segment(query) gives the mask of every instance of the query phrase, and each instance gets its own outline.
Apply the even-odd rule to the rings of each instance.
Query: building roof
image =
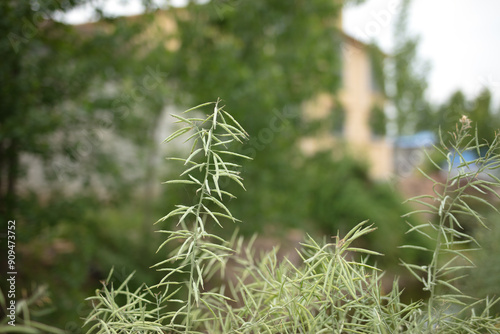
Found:
[[[432,146],[436,141],[436,136],[433,132],[429,131],[424,131],[413,134],[415,135],[400,136],[396,138],[394,144],[396,148],[412,149]]]

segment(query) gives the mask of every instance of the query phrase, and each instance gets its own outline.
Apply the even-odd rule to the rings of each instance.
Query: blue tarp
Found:
[[[400,148],[409,149],[413,149],[432,146],[436,141],[436,136],[433,132],[429,131],[423,131],[413,135],[403,136],[397,137],[395,141],[395,147]]]

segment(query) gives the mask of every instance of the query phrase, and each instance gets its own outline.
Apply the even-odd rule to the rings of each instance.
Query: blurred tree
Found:
[[[74,35],[74,31],[67,26],[52,19],[54,12],[59,10],[64,11],[74,7],[78,1],[68,1],[63,4],[56,1],[3,1],[0,5],[0,26],[2,38],[0,42],[0,49],[2,61],[0,65],[0,122],[1,126],[0,147],[0,213],[12,218],[16,205],[16,185],[21,174],[20,156],[24,153],[35,154],[46,158],[53,153],[54,147],[46,134],[51,134],[69,118],[65,111],[56,107],[64,101],[78,98],[91,83],[93,75],[101,74],[88,67],[95,64],[88,63],[83,66],[75,66],[75,62],[85,56],[82,54],[84,41]],[[85,58],[93,51],[87,50]]]
[[[143,41],[138,38],[151,19],[147,14],[132,21],[106,17],[97,7],[96,14],[99,23],[71,27],[53,18],[83,3],[79,1],[40,0],[36,1],[1,1],[0,6],[0,30],[3,37],[0,43],[1,61],[0,66],[0,215],[13,218],[16,209],[18,180],[24,175],[26,165],[21,163],[21,156],[39,157],[45,162],[47,177],[51,177],[53,186],[61,185],[76,176],[83,180],[83,185],[92,183],[92,171],[104,175],[101,179],[102,186],[109,186],[113,180],[123,179],[120,170],[102,144],[102,139],[111,132],[121,134],[128,133],[126,138],[138,142],[145,142],[144,135],[155,119],[151,115],[163,109],[164,103],[160,93],[164,77],[163,70],[146,57],[151,57],[142,46]],[[144,107],[139,111],[132,110],[140,101]],[[145,115],[144,110],[152,105],[150,116]],[[151,62],[140,64],[139,59]]]
[[[386,85],[386,71],[385,66],[387,55],[383,53],[381,49],[375,44],[371,44],[368,46],[368,50],[371,61],[371,77],[373,89],[377,92],[385,99],[387,98]],[[372,107],[369,121],[372,134],[376,136],[385,136],[386,134],[387,118],[384,110],[384,106],[379,103],[375,103]]]
[[[385,136],[386,134],[386,130],[387,118],[384,111],[382,107],[378,106],[374,106],[371,111],[370,116],[370,127],[374,136]]]
[[[0,65],[0,128],[0,213],[11,219],[16,202],[16,186],[20,173],[20,152],[25,151],[40,153],[47,150],[48,145],[47,141],[35,140],[40,134],[52,130],[61,116],[47,117],[45,106],[52,107],[62,96],[78,94],[78,81],[64,84],[62,78],[56,74],[55,66],[46,66],[51,63],[57,65],[58,74],[65,73],[63,60],[67,60],[69,38],[61,38],[60,24],[47,20],[43,10],[48,9],[55,10],[59,8],[57,3],[51,2],[56,8],[49,8],[47,2],[37,3],[38,9],[34,9],[36,5],[28,1],[2,1],[0,5],[1,18],[0,23],[1,34],[0,49],[2,61]]]
[[[394,105],[396,112],[395,119],[396,135],[410,134],[422,130],[435,127],[432,121],[432,109],[425,96],[425,92],[427,87],[426,77],[428,72],[428,65],[419,63],[417,55],[418,38],[410,36],[408,29],[408,12],[411,4],[411,0],[402,0],[399,14],[394,31],[394,50],[392,60],[392,69],[389,75],[389,79],[392,85],[389,95],[391,101]]]
[[[98,213],[107,205],[116,203],[118,195],[123,198],[137,193],[137,178],[143,180],[150,177],[148,168],[137,169],[137,165],[149,160],[154,153],[148,144],[155,141],[152,129],[165,105],[166,77],[163,65],[168,61],[168,54],[153,40],[140,38],[153,20],[154,12],[130,19],[108,17],[98,7],[95,12],[96,23],[73,26],[57,21],[61,14],[87,2],[79,0],[50,0],[16,1],[0,1],[0,172],[0,220],[16,219],[18,230],[23,232],[17,234],[19,261],[26,264],[25,269],[18,279],[19,288],[28,286],[35,281],[49,282],[57,297],[54,301],[59,310],[55,316],[63,324],[68,323],[66,309],[76,322],[81,315],[74,312],[75,307],[81,303],[92,262],[98,260],[109,265],[103,266],[104,274],[109,270],[110,254],[119,252],[118,247],[135,251],[129,253],[123,252],[122,263],[133,262],[140,254],[131,242],[119,237],[127,232],[118,224],[112,236],[118,238],[114,243],[101,223],[107,219]],[[27,184],[24,179],[31,164],[43,175],[41,184]],[[66,248],[79,254],[66,255],[72,259],[58,263],[64,256],[53,249],[62,239]],[[71,197],[67,191],[75,180],[81,185]],[[91,192],[95,186],[107,193],[108,202],[103,202],[99,192]],[[140,238],[134,238],[132,242],[149,248],[152,244]],[[129,143],[146,145],[135,152]],[[115,254],[114,263],[120,263]],[[115,220],[123,224],[124,218]],[[107,228],[113,222],[109,218]],[[46,254],[52,254],[47,262]]]
[[[469,118],[475,121],[477,127],[479,138],[485,140],[490,143],[493,141],[500,128],[500,122],[497,115],[493,115],[492,101],[491,92],[486,87],[474,100],[471,105],[471,109]]]
[[[434,120],[441,130],[443,134],[447,134],[449,132],[454,131],[458,119],[463,115],[468,113],[468,107],[465,95],[461,91],[457,91],[451,95],[449,99],[438,108],[434,116]],[[435,131],[438,129],[434,129]]]
[[[299,137],[299,131],[301,104],[321,92],[335,92],[341,84],[341,57],[340,46],[341,36],[337,28],[338,16],[342,7],[342,1],[321,0],[303,1],[234,1],[231,6],[213,6],[219,3],[215,0],[205,5],[187,5],[187,15],[178,15],[180,46],[172,73],[179,81],[179,89],[188,93],[194,105],[221,96],[228,108],[249,132],[251,140],[242,151],[255,159],[244,171],[248,193],[238,192],[244,204],[237,214],[261,226],[267,221],[298,222],[301,216],[296,212],[302,206],[291,204],[301,198],[289,198],[297,182],[294,163],[297,158],[296,142]]]
[[[383,97],[387,97],[386,90],[386,70],[385,65],[387,56],[377,45],[372,43],[367,48],[370,57],[371,69],[371,73],[372,87],[376,92],[380,93]]]
[[[494,114],[491,102],[491,94],[488,89],[484,89],[477,96],[469,101],[463,92],[459,90],[452,94],[448,100],[439,107],[434,116],[436,122],[440,126],[443,135],[455,130],[456,123],[463,115],[467,115],[474,123],[477,127],[479,138],[491,142],[494,138],[496,131],[497,133],[500,126],[499,118]]]

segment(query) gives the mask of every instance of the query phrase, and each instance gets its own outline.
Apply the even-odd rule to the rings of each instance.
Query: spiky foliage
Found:
[[[498,209],[481,196],[488,194],[500,198],[496,188],[500,187],[500,181],[494,171],[500,169],[499,134],[491,144],[479,142],[477,134],[471,136],[471,120],[463,115],[455,132],[451,133],[446,141],[440,135],[440,145],[433,148],[446,160],[447,170],[428,157],[435,166],[447,175],[444,182],[421,172],[434,183],[434,194],[415,197],[408,200],[421,205],[421,209],[411,212],[406,215],[427,214],[438,218],[429,220],[417,225],[410,225],[409,232],[419,233],[432,241],[433,249],[416,245],[406,245],[401,247],[432,253],[432,260],[428,265],[420,266],[403,262],[403,264],[424,286],[424,291],[428,291],[429,295],[427,306],[427,326],[431,328],[439,328],[443,330],[460,330],[466,332],[481,324],[482,330],[498,332],[498,328],[491,325],[487,315],[478,316],[474,314],[474,309],[479,303],[486,302],[486,313],[491,306],[491,300],[476,301],[463,293],[457,286],[456,281],[463,278],[462,273],[473,268],[474,264],[471,257],[471,252],[478,249],[479,245],[472,235],[465,230],[460,218],[469,217],[481,226],[487,228],[483,216],[473,208],[474,201],[483,204],[498,213]],[[479,157],[474,161],[467,160],[463,155],[470,150],[476,151]],[[488,147],[485,155],[480,154],[483,147]]]
[[[190,153],[186,159],[176,159],[186,166],[181,179],[165,182],[193,188],[193,203],[179,205],[157,223],[174,220],[176,228],[160,230],[167,237],[158,250],[173,249],[165,259],[154,266],[166,274],[154,287],[141,286],[135,289],[128,288],[128,279],[115,289],[109,278],[90,300],[95,307],[85,322],[91,326],[87,333],[351,333],[498,333],[500,321],[488,312],[494,300],[471,301],[455,287],[456,275],[472,263],[465,249],[476,241],[462,230],[457,214],[471,215],[483,226],[483,218],[468,204],[470,200],[486,201],[465,191],[470,188],[480,192],[491,192],[500,182],[490,171],[499,167],[498,140],[489,145],[488,153],[475,162],[479,169],[469,173],[470,163],[464,160],[458,167],[459,173],[444,183],[435,180],[435,196],[430,196],[431,202],[426,202],[423,196],[411,200],[427,207],[409,214],[436,213],[439,223],[428,222],[410,227],[410,232],[420,233],[433,241],[435,249],[414,245],[403,246],[433,253],[432,262],[426,266],[403,263],[430,293],[430,299],[407,304],[402,301],[398,281],[394,280],[391,288],[382,288],[382,271],[366,262],[367,256],[379,256],[377,252],[357,247],[357,239],[373,231],[374,227],[364,222],[357,225],[343,237],[338,236],[331,242],[318,242],[310,237],[305,240],[299,253],[302,261],[279,260],[276,248],[257,256],[252,245],[254,239],[247,243],[236,234],[229,242],[208,231],[228,221],[237,221],[223,202],[234,196],[223,189],[221,179],[226,178],[243,186],[237,164],[223,160],[226,155],[236,155],[229,146],[247,138],[245,131],[217,102],[212,113],[205,118],[196,116],[173,116],[184,126],[167,138],[167,142],[185,134],[193,143]],[[483,147],[475,138],[469,137],[470,122],[465,117],[449,144],[436,149],[447,157],[450,163],[466,149]],[[227,273],[223,283],[208,288],[208,281],[218,273]],[[482,313],[475,314],[474,307],[483,302]],[[199,111],[205,104],[187,111]],[[487,174],[488,180],[479,177]]]
[[[10,295],[13,291],[9,290],[6,294],[0,289],[0,312],[5,316],[0,321],[0,333],[15,333],[40,334],[44,333],[65,334],[65,331],[42,323],[33,319],[51,311],[47,307],[50,301],[48,295],[46,286],[39,286],[34,289],[33,293],[28,296],[15,300]],[[14,300],[15,304],[11,304]]]
[[[195,187],[194,202],[190,205],[179,205],[167,215],[160,219],[157,223],[163,222],[170,218],[177,218],[176,228],[172,230],[158,230],[167,236],[165,241],[158,247],[159,251],[173,244],[177,245],[167,258],[153,266],[166,274],[159,283],[143,294],[144,286],[132,293],[122,284],[118,290],[104,288],[92,300],[97,302],[93,314],[87,319],[87,323],[96,320],[100,314],[105,314],[107,322],[100,321],[91,328],[90,332],[103,333],[115,326],[121,330],[146,330],[145,326],[155,326],[147,329],[179,331],[189,332],[200,325],[205,319],[194,316],[202,303],[209,308],[204,296],[211,293],[204,290],[204,282],[225,265],[225,258],[232,253],[226,241],[214,234],[207,232],[207,226],[211,223],[221,226],[222,219],[237,221],[223,202],[225,198],[234,196],[221,188],[220,183],[222,178],[227,178],[243,186],[238,170],[239,164],[223,161],[225,156],[230,155],[244,157],[227,149],[234,141],[241,142],[247,138],[247,134],[234,118],[221,107],[217,101],[213,113],[202,119],[197,114],[191,117],[185,116],[212,103],[207,103],[185,111],[182,116],[173,114],[182,127],[165,139],[167,143],[184,134],[190,135],[187,140],[193,140],[191,152],[186,159],[170,158],[182,162],[187,167],[181,174],[182,178],[165,182],[167,184],[191,185]],[[151,295],[157,297],[156,303],[153,309],[147,307],[149,302],[145,297],[153,288],[160,288],[165,292]],[[174,312],[157,313],[163,308],[162,303],[181,303],[180,307]],[[170,300],[175,293],[182,289],[183,284],[187,293],[187,301]],[[124,294],[127,298],[125,305],[112,310],[117,294]],[[121,327],[125,322],[118,319],[132,320],[125,327]],[[174,280],[186,275],[186,281]],[[182,286],[169,293],[171,287]]]
[[[364,222],[357,225],[343,238],[337,237],[334,243],[319,243],[309,236],[302,244],[303,248],[299,253],[303,264],[294,264],[286,259],[280,262],[275,249],[258,258],[252,250],[252,242],[243,248],[240,241],[237,247],[237,268],[235,278],[229,282],[229,293],[234,299],[233,304],[229,304],[225,299],[218,309],[217,320],[206,325],[209,333],[382,333],[393,333],[405,328],[405,322],[412,318],[420,303],[406,305],[400,301],[400,292],[396,281],[390,293],[382,293],[380,270],[356,259],[356,253],[376,255],[381,254],[352,246],[356,239],[373,231],[373,227]]]
[[[220,184],[221,178],[228,178],[243,186],[242,179],[237,170],[240,166],[234,163],[224,161],[223,157],[227,155],[235,155],[246,158],[227,149],[234,141],[241,142],[247,138],[247,134],[234,118],[220,107],[218,101],[211,115],[204,119],[195,117],[187,118],[179,116],[174,116],[183,126],[164,141],[169,142],[185,133],[193,132],[187,139],[194,139],[190,155],[185,159],[175,159],[182,161],[187,168],[181,175],[188,178],[168,181],[167,184],[187,184],[196,186],[196,194],[195,203],[189,206],[179,205],[167,215],[158,221],[162,222],[172,217],[178,217],[177,226],[181,228],[174,230],[159,230],[168,236],[159,249],[174,241],[180,243],[167,259],[155,265],[157,267],[170,263],[176,263],[175,267],[168,266],[160,268],[167,273],[157,286],[178,284],[170,278],[175,273],[187,273],[189,277],[187,284],[188,292],[187,301],[175,315],[185,316],[185,331],[198,327],[195,318],[191,316],[195,306],[199,307],[201,302],[210,308],[203,297],[204,281],[218,270],[217,264],[224,266],[225,262],[224,258],[230,255],[232,251],[224,240],[216,235],[207,232],[207,224],[212,223],[222,226],[220,220],[225,219],[237,221],[226,206],[222,202],[225,197],[234,198],[232,194],[221,189]],[[205,106],[201,105],[185,112],[195,110]],[[194,177],[193,172],[198,172],[200,177]],[[199,142],[202,147],[196,147]]]

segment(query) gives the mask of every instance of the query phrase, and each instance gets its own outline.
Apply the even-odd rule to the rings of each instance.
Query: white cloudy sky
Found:
[[[428,96],[435,102],[441,102],[457,89],[462,89],[471,97],[476,95],[484,86],[488,86],[492,91],[496,101],[500,101],[500,0],[413,0],[409,22],[411,30],[421,38],[419,49],[421,59],[429,62],[431,66]],[[391,28],[395,21],[394,8],[400,0],[367,0],[365,4],[349,8],[344,11],[344,29],[351,35],[367,42],[373,38],[389,53],[391,48]],[[115,0],[96,0],[105,4],[105,9],[118,15],[127,15],[139,13],[141,9],[139,1]],[[69,22],[80,23],[90,19],[83,9],[69,14],[67,18]],[[174,3],[183,0],[173,0]]]
[[[410,13],[409,26],[413,33],[420,36],[419,54],[421,59],[429,61],[431,68],[429,79],[429,97],[436,102],[441,102],[457,89],[462,89],[468,96],[475,96],[484,86],[488,86],[492,91],[498,103],[500,98],[500,0],[413,0]],[[390,24],[386,24],[382,13],[389,12],[395,0],[369,0],[363,5],[347,9],[344,13],[344,29],[355,36],[364,39],[374,36],[386,50],[390,51],[391,39],[391,26],[395,20],[395,15],[390,15]],[[380,29],[375,28],[378,22]]]

